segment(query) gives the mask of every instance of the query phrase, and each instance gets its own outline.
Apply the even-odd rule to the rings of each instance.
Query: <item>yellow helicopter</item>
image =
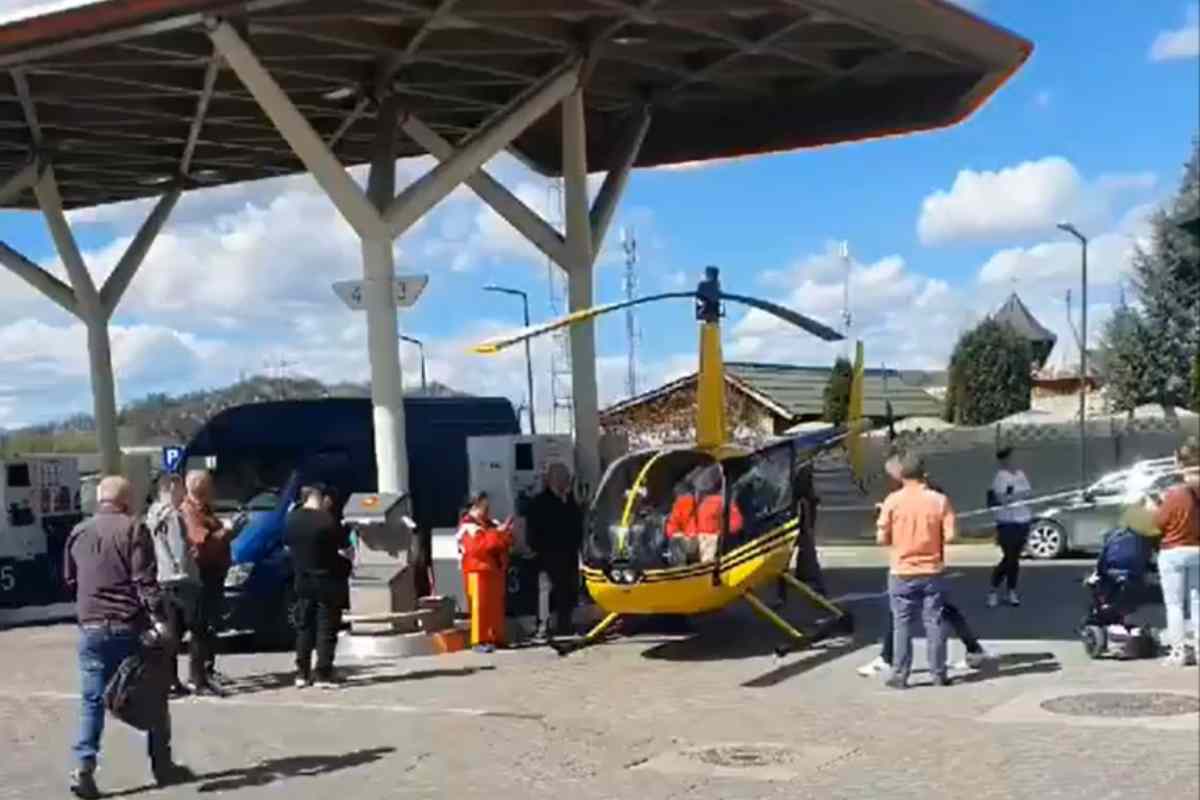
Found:
[[[587,510],[582,573],[589,594],[607,615],[579,640],[552,643],[562,656],[596,641],[623,615],[690,615],[718,610],[741,599],[786,635],[786,643],[775,650],[779,655],[835,634],[853,632],[853,617],[788,572],[791,556],[805,530],[805,505],[797,495],[797,478],[825,450],[844,446],[857,479],[862,480],[862,432],[863,354],[861,342],[857,344],[847,425],[830,431],[785,438],[753,451],[730,442],[726,414],[724,370],[719,332],[724,300],[757,308],[827,341],[843,340],[843,335],[813,319],[767,301],[721,291],[718,268],[708,267],[695,292],[664,293],[580,310],[559,319],[485,341],[474,348],[477,353],[490,354],[548,332],[634,305],[675,298],[693,298],[701,331],[694,445],[682,444],[629,453],[609,465]],[[782,579],[811,603],[832,615],[814,630],[800,631],[756,596],[754,589]],[[707,497],[707,517],[719,519],[716,544],[702,561],[686,535],[670,536],[680,511],[703,509]]]

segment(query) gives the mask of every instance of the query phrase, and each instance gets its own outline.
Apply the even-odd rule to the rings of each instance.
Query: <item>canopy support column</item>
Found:
[[[579,58],[572,58],[521,95],[501,113],[472,134],[454,154],[405,189],[391,204],[385,216],[394,236],[402,234],[451,191],[469,178],[486,163],[578,86],[580,65]]]
[[[651,116],[649,107],[643,106],[631,122],[628,130],[614,153],[615,157],[596,198],[590,214],[591,240],[594,246],[593,261],[598,254],[606,235],[617,205],[624,192],[628,177],[637,158],[649,128]]]
[[[564,238],[539,215],[481,168],[473,175],[466,179],[466,184],[489,206],[550,259],[561,266],[568,262]],[[435,131],[415,116],[409,115],[402,124],[404,131],[418,144],[439,160],[444,161],[452,157],[455,152],[454,147]]]
[[[566,232],[569,311],[575,312],[593,305],[593,269],[594,255],[587,186],[586,127],[582,88],[569,94],[562,104],[562,142]],[[594,322],[590,319],[570,327],[573,405],[577,469],[580,480],[590,490],[597,486],[600,476],[598,403]]]
[[[395,267],[392,237],[388,235],[362,241],[366,314],[378,485],[380,490],[401,493],[408,489],[408,465],[405,435],[402,376],[399,351],[397,307],[393,288]],[[396,98],[389,94],[382,99],[377,112],[374,149],[368,182],[368,198],[381,214],[395,196],[395,136],[398,113]]]
[[[3,185],[4,190],[16,194],[31,187],[47,223],[56,248],[69,276],[70,286],[0,241],[0,263],[58,305],[82,321],[86,330],[95,427],[102,471],[112,474],[121,471],[121,454],[117,430],[116,395],[108,323],[116,307],[178,199],[180,191],[177,186],[163,196],[127,249],[102,290],[98,290],[81,254],[66,217],[52,166],[46,165],[39,175],[29,167]]]

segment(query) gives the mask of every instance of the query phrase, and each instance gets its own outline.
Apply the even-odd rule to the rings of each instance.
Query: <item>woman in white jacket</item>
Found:
[[[183,481],[178,474],[165,474],[158,479],[158,497],[146,513],[146,525],[150,532],[156,557],[157,579],[163,590],[172,640],[177,649],[185,632],[193,625],[200,590],[199,573],[186,537],[180,508],[184,495]],[[176,661],[172,659],[172,694],[185,695],[190,692],[179,680]]]
[[[1024,472],[1012,464],[1012,447],[1005,447],[997,452],[999,467],[989,493],[989,504],[995,507],[997,542],[1002,552],[1001,560],[994,569],[991,578],[991,588],[987,600],[989,608],[999,605],[999,589],[1002,582],[1006,584],[1008,603],[1013,606],[1020,605],[1017,589],[1021,554],[1025,546],[1032,518],[1032,512],[1027,502],[1032,495],[1032,489]]]

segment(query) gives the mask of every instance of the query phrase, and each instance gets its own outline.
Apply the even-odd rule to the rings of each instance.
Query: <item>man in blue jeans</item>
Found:
[[[76,594],[77,616],[81,631],[78,652],[81,683],[81,713],[79,737],[73,751],[78,766],[71,776],[70,790],[79,798],[100,798],[94,776],[105,719],[104,690],[124,659],[140,650],[144,636],[167,635],[152,539],[144,524],[130,515],[132,485],[119,475],[103,478],[97,489],[98,506],[95,515],[77,526],[70,534],[65,547],[64,578]],[[191,779],[191,772],[172,762],[169,712],[164,694],[160,724],[148,733],[148,749],[153,776],[160,787]]]
[[[920,456],[909,453],[901,457],[900,465],[901,488],[888,496],[881,506],[877,528],[877,542],[891,547],[888,589],[894,624],[894,655],[892,676],[886,681],[889,688],[906,689],[911,668],[913,631],[918,615],[923,619],[926,638],[928,665],[935,686],[948,686],[951,682],[947,674],[945,634],[942,625],[945,590],[942,574],[944,570],[944,546],[956,537],[955,512],[946,496],[929,488],[925,480],[925,464]]]

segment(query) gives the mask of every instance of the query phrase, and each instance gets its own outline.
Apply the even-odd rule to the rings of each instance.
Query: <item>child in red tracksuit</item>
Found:
[[[488,652],[505,642],[505,593],[509,551],[512,546],[511,519],[501,524],[491,518],[489,500],[486,493],[480,492],[471,498],[461,519],[456,537],[458,544],[471,618],[471,645],[477,649]]]

